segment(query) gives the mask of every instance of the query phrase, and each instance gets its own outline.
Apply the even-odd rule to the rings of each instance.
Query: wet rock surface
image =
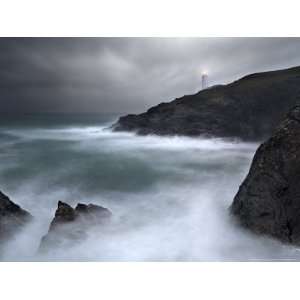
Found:
[[[242,225],[257,233],[269,235],[274,237],[286,243],[300,244],[300,105],[296,105],[287,115],[285,119],[279,126],[271,137],[257,149],[248,175],[240,187],[231,207],[231,212]]]
[[[60,247],[69,247],[83,240],[87,237],[89,230],[99,226],[102,226],[108,223],[112,216],[112,213],[107,209],[98,205],[90,204],[87,205],[80,203],[76,205],[75,209],[66,203],[59,201],[55,214],[55,216],[51,223],[47,234],[42,239],[40,245],[40,251],[43,252],[51,248]]]
[[[114,131],[132,131],[142,135],[154,134],[159,135],[171,135],[228,137],[239,138],[245,140],[252,140],[261,141],[269,137],[274,129],[293,105],[295,105],[295,96],[300,93],[300,67],[296,67],[288,69],[276,71],[252,74],[230,84],[226,85],[218,85],[199,92],[197,94],[184,96],[168,103],[163,103],[151,108],[145,113],[134,115],[133,114],[121,117],[112,127]]]
[[[8,196],[7,196],[0,191],[0,242],[4,242],[12,237],[21,230],[33,219],[30,213],[23,209],[18,205],[11,201]]]

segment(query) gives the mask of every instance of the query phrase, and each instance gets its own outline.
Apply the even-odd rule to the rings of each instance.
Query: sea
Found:
[[[0,117],[0,190],[12,200],[34,216],[34,220],[1,248],[0,259],[4,261],[217,261],[280,261],[299,260],[299,250],[264,236],[257,236],[237,225],[230,215],[229,210],[232,201],[247,173],[258,144],[254,143],[246,143],[236,140],[179,137],[139,136],[134,133],[114,132],[109,128],[118,119],[119,115],[97,114],[49,114],[6,115]],[[93,203],[107,208],[114,214],[110,230],[93,229],[83,241],[69,248],[54,248],[45,253],[38,252],[40,240],[47,232],[59,200],[74,206],[78,203]]]

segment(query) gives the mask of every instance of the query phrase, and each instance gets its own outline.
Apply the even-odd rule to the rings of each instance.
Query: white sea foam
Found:
[[[229,217],[228,208],[240,184],[247,172],[257,145],[226,140],[177,137],[137,136],[130,133],[114,133],[99,126],[45,129],[35,128],[7,130],[4,132],[19,138],[14,142],[0,145],[3,156],[13,149],[14,153],[10,158],[10,164],[4,164],[4,158],[0,157],[2,167],[0,174],[3,190],[16,202],[31,212],[36,220],[5,247],[3,260],[60,260],[159,261],[240,260],[298,259],[299,254],[293,249],[263,237],[257,237],[235,225]],[[113,212],[113,222],[110,228],[106,230],[91,231],[87,240],[70,249],[55,249],[44,255],[38,255],[36,251],[41,237],[47,230],[59,199],[74,205],[78,202],[93,203],[105,206]]]

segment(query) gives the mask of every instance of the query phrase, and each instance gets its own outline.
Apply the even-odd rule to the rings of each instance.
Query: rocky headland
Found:
[[[184,96],[168,103],[162,103],[154,107],[150,108],[147,112],[135,115],[133,114],[121,117],[112,127],[114,131],[131,131],[141,135],[155,134],[156,135],[171,135],[221,137],[237,138],[239,139],[261,141],[270,136],[273,130],[278,124],[287,112],[295,103],[295,99],[300,91],[300,67],[295,67],[289,69],[252,74],[244,77],[230,84],[214,86],[210,88],[203,90],[193,95]]]

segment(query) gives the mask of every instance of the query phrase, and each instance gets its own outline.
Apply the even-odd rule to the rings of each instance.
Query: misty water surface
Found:
[[[158,137],[154,136],[140,137],[130,133],[115,133],[105,129],[112,121],[111,117],[90,115],[80,116],[47,115],[49,116],[30,116],[1,120],[0,129],[0,189],[15,202],[34,215],[35,221],[27,227],[5,246],[1,260],[28,260],[149,261],[210,261],[239,260],[297,260],[299,255],[297,249],[284,246],[275,241],[262,237],[257,237],[235,225],[230,218],[228,209],[239,186],[247,173],[257,145],[216,139],[196,139],[180,137]],[[113,222],[108,230],[91,231],[86,241],[70,249],[54,249],[43,255],[37,253],[41,237],[47,232],[49,224],[53,217],[59,199],[74,206],[79,202],[96,204],[109,208],[113,214]]]

